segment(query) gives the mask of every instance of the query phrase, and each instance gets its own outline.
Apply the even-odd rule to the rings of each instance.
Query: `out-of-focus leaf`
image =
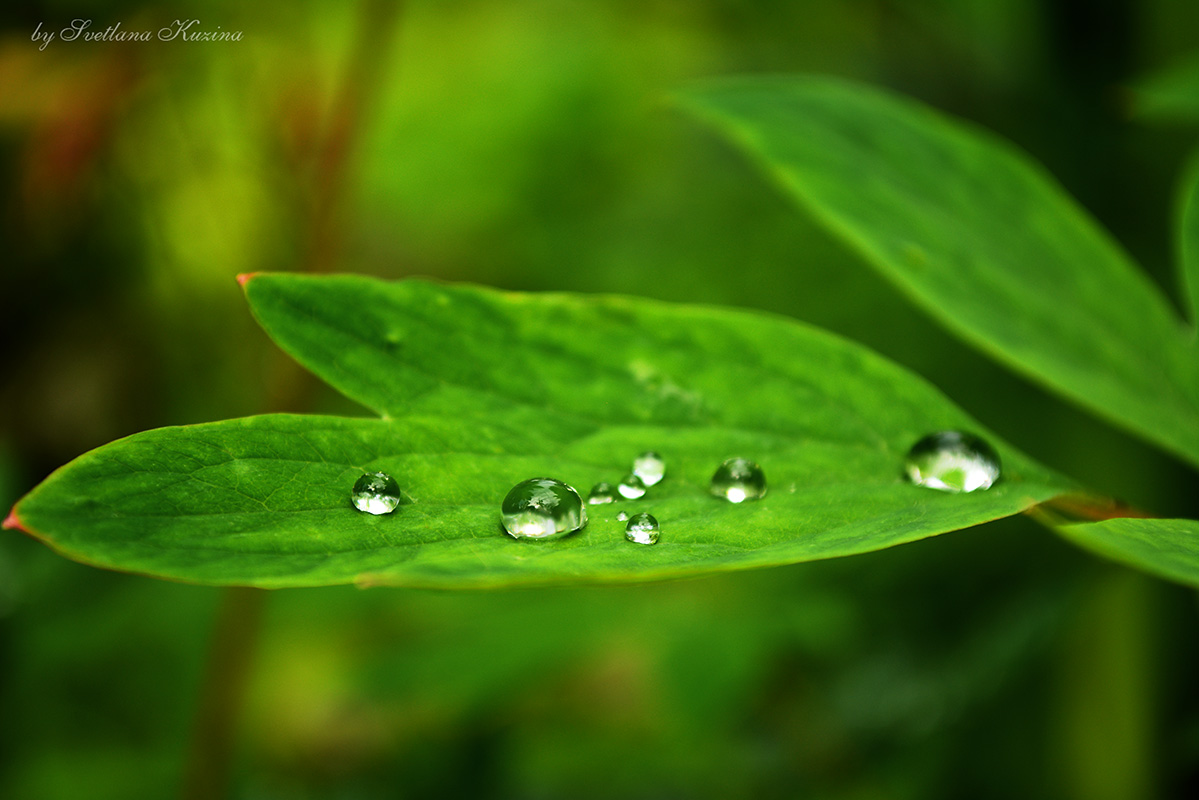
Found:
[[[1191,158],[1184,173],[1177,202],[1178,250],[1177,256],[1180,287],[1187,303],[1192,325],[1199,325],[1199,152]]]
[[[1132,108],[1136,116],[1151,120],[1173,120],[1189,122],[1199,121],[1199,58],[1192,56],[1139,80],[1131,86]]]
[[[1060,526],[1057,530],[1068,539],[1085,548],[1105,557],[1168,580],[1199,587],[1199,521],[1184,519],[1161,519],[1120,518],[1098,522],[1084,523]]]
[[[682,103],[747,151],[794,197],[930,313],[967,341],[1071,399],[1199,465],[1199,356],[1163,295],[1105,231],[1032,161],[1003,141],[907,100],[867,87],[820,77],[752,78],[717,81],[683,94]]]

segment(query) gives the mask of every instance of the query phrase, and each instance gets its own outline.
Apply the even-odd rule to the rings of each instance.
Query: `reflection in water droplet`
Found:
[[[633,474],[640,478],[646,487],[652,487],[663,479],[665,470],[665,462],[659,454],[653,451],[646,451],[636,458],[633,465]]]
[[[559,480],[548,478],[534,478],[522,482],[513,487],[505,498],[501,507],[503,527],[514,538],[544,539],[578,530],[586,524],[587,516],[583,503],[576,490]]]
[[[393,512],[400,503],[401,493],[396,480],[384,472],[364,473],[354,484],[351,496],[352,504],[360,511],[374,515],[381,515]]]
[[[1001,472],[999,456],[986,442],[974,435],[958,431],[944,431],[931,434],[919,440],[908,453],[904,467],[907,478],[916,485],[948,492],[970,492],[989,488],[999,479]]]
[[[618,521],[625,521],[629,519],[629,514],[625,511],[621,511],[617,513],[616,517]]]
[[[638,513],[630,518],[626,527],[626,539],[639,544],[651,545],[657,543],[659,536],[659,524],[655,517],[647,513]]]
[[[601,482],[594,485],[589,494],[587,500],[588,504],[593,505],[611,503],[618,499],[617,489],[607,482]]]
[[[627,499],[638,499],[644,496],[646,492],[646,486],[642,479],[635,474],[631,473],[622,479],[618,487],[618,490],[621,496]]]
[[[746,500],[757,500],[766,494],[766,480],[762,468],[751,460],[737,457],[725,460],[718,468],[711,479],[710,490],[713,495],[726,499],[734,503],[740,503]]]

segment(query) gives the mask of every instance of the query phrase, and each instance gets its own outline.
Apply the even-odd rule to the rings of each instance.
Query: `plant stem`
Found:
[[[1091,521],[1100,521],[1121,518],[1155,518],[1159,516],[1141,510],[1113,499],[1093,496],[1072,495],[1056,497],[1029,510],[1029,514],[1050,525],[1058,525],[1072,522]]]
[[[307,272],[325,272],[337,267],[342,243],[343,201],[348,174],[370,110],[377,102],[394,41],[398,34],[398,22],[402,6],[401,0],[369,0],[360,7],[355,36],[344,75],[332,98],[331,109],[324,125],[324,133],[308,165],[310,183],[307,187],[311,200],[304,225],[308,232],[307,249],[300,270]],[[311,405],[311,398],[319,384],[311,373],[302,369],[290,358],[276,350],[266,405],[270,411],[298,411]]]
[[[313,159],[313,201],[307,221],[311,235],[305,271],[319,272],[335,266],[340,243],[339,210],[352,154],[360,136],[366,111],[376,98],[394,37],[401,0],[369,0],[362,7],[347,71],[334,99],[325,137]],[[258,589],[231,587],[225,590],[218,614],[193,731],[193,740],[182,792],[183,800],[207,800],[228,796],[235,729],[253,659],[266,593]],[[313,384],[312,377],[287,359],[272,378],[265,406],[270,410],[298,410],[308,406]]]
[[[367,111],[377,98],[378,90],[388,62],[401,4],[400,0],[368,0],[361,8],[356,35],[346,72],[334,97],[325,135],[314,160],[313,191],[314,202],[310,214],[311,238],[307,271],[321,272],[331,269],[336,263],[341,240],[339,211],[352,156],[360,139]]]
[[[221,606],[218,611],[192,733],[191,749],[181,794],[182,800],[209,800],[228,796],[235,728],[251,669],[266,594],[263,590],[241,587],[230,587],[223,590]]]
[[[1128,570],[1104,567],[1082,588],[1072,623],[1063,636],[1053,711],[1054,738],[1052,762],[1060,785],[1054,794],[1074,800],[1137,800],[1154,796],[1155,710],[1153,677],[1157,672],[1156,584],[1147,577]]]

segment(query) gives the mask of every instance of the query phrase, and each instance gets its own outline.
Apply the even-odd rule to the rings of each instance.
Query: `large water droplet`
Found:
[[[617,488],[620,495],[627,499],[638,499],[642,497],[646,494],[646,485],[642,479],[633,472],[623,478]]]
[[[607,482],[601,482],[594,485],[589,494],[587,500],[588,504],[593,505],[611,503],[617,500],[618,496],[616,488]]]
[[[713,495],[738,503],[748,500],[757,500],[766,493],[766,480],[762,468],[755,462],[745,458],[736,457],[725,460],[718,468],[711,479],[710,490]]]
[[[1000,478],[1001,468],[998,455],[986,442],[974,435],[958,431],[944,431],[931,434],[919,440],[910,450],[905,461],[905,472],[908,479],[916,485],[948,492],[970,492],[991,487]]]
[[[665,462],[659,454],[653,451],[646,451],[636,458],[633,465],[633,474],[640,478],[646,487],[652,487],[663,479],[665,470]]]
[[[512,537],[543,539],[577,530],[586,524],[587,516],[582,500],[575,489],[561,481],[549,478],[534,478],[521,482],[512,488],[502,503],[502,521],[505,529]]]
[[[401,502],[401,492],[395,479],[384,472],[364,473],[354,484],[351,496],[353,505],[360,511],[375,515],[390,514]]]
[[[657,543],[659,536],[659,524],[655,517],[647,513],[638,513],[630,518],[626,527],[626,539],[639,544],[651,545]]]

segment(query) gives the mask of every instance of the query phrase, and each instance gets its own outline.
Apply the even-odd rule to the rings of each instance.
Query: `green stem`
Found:
[[[1085,587],[1072,624],[1063,637],[1055,703],[1055,756],[1052,760],[1060,783],[1057,795],[1072,800],[1141,800],[1155,796],[1154,759],[1155,704],[1153,678],[1156,668],[1155,583],[1142,575],[1122,569],[1105,568]]]
[[[307,272],[322,272],[334,269],[339,259],[343,225],[343,198],[352,161],[371,107],[377,102],[398,27],[398,20],[402,7],[401,0],[369,0],[361,6],[348,65],[332,100],[331,110],[325,122],[325,132],[311,160],[309,194],[312,199],[304,225],[308,232],[307,253],[300,269]],[[300,369],[293,360],[277,350],[266,403],[270,411],[292,411],[308,407],[319,384],[310,372]]]
[[[389,58],[401,5],[400,0],[368,0],[361,8],[355,41],[347,68],[333,102],[327,129],[314,163],[313,204],[309,221],[311,234],[309,258],[305,268],[309,271],[319,272],[331,269],[336,263],[341,240],[341,202],[353,154],[360,139],[367,112],[377,97]]]
[[[313,164],[313,202],[308,221],[311,236],[306,271],[323,271],[335,265],[340,242],[338,213],[353,151],[361,133],[367,110],[377,96],[396,30],[401,0],[369,0],[363,5],[348,68],[334,100],[327,131]],[[233,587],[226,589],[216,624],[193,733],[192,747],[182,793],[183,800],[207,800],[228,796],[236,724],[250,671],[266,593],[256,589]],[[266,404],[271,410],[307,407],[313,385],[310,374],[298,370],[290,359],[273,378]]]
[[[251,670],[266,594],[263,590],[240,587],[231,587],[224,590],[214,629],[196,717],[193,726],[191,749],[181,794],[182,800],[211,800],[228,796],[235,729]]]
[[[1051,526],[1084,521],[1101,521],[1120,518],[1155,518],[1159,515],[1149,513],[1110,498],[1085,495],[1068,495],[1054,498],[1030,509],[1028,513],[1042,522]]]

